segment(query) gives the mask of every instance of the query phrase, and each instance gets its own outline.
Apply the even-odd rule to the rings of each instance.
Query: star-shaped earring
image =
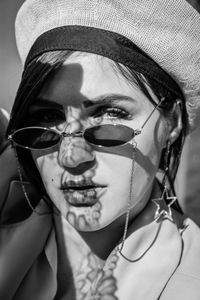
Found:
[[[152,199],[153,203],[154,202],[157,207],[154,217],[155,222],[161,218],[166,218],[173,222],[174,222],[171,209],[172,204],[177,200],[177,197],[175,196],[169,196],[168,193],[167,188],[165,187],[162,194],[160,198]]]

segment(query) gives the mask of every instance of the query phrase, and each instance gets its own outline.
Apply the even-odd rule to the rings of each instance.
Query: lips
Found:
[[[91,181],[84,181],[78,182],[72,181],[68,181],[63,184],[61,188],[62,191],[66,200],[69,204],[74,206],[81,207],[86,206],[84,207],[92,206],[98,202],[101,193],[105,188],[107,186],[103,185],[95,184]]]

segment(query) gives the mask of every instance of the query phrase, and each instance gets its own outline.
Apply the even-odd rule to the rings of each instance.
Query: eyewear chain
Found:
[[[132,263],[139,261],[148,251],[152,246],[155,242],[157,238],[161,228],[161,224],[163,223],[159,223],[159,225],[156,231],[156,232],[155,236],[150,244],[147,248],[138,258],[132,259],[129,258],[122,253],[127,235],[128,230],[128,226],[130,213],[132,201],[133,187],[134,172],[135,164],[135,159],[137,144],[133,139],[132,143],[133,149],[132,163],[130,181],[129,200],[128,202],[126,216],[124,228],[124,232],[123,234],[121,246],[118,246],[118,251],[123,258],[129,262]],[[139,201],[137,202],[136,202],[134,206],[136,206]]]
[[[127,235],[129,219],[131,207],[132,202],[133,184],[134,173],[135,161],[135,156],[137,145],[137,144],[133,138],[132,143],[133,149],[132,162],[130,178],[130,183],[129,198],[127,208],[125,223],[124,228],[124,232],[123,234],[121,246],[119,247],[118,248],[119,253],[127,260],[130,261],[127,257],[124,256],[122,252]]]
[[[36,210],[31,203],[31,202],[27,193],[26,190],[25,186],[23,182],[23,177],[21,169],[19,160],[16,149],[17,148],[13,147],[17,163],[17,169],[21,185],[22,189],[23,192],[28,204],[32,211],[39,215],[46,215],[50,213],[48,212],[49,213],[45,212],[47,213],[42,213]]]

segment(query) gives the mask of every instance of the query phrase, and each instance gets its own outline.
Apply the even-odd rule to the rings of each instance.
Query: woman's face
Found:
[[[55,205],[68,222],[78,230],[83,231],[96,231],[114,222],[118,227],[127,209],[130,193],[130,183],[133,179],[132,189],[131,212],[131,218],[135,217],[146,205],[150,196],[155,175],[158,169],[161,153],[166,141],[166,122],[157,109],[148,121],[139,135],[134,138],[137,145],[135,152],[131,142],[123,146],[106,148],[93,146],[88,143],[81,137],[64,137],[60,144],[47,150],[32,150],[32,154],[48,194]],[[60,132],[64,131],[69,132],[83,131],[87,127],[104,124],[122,124],[134,129],[139,129],[152,111],[154,107],[151,103],[135,84],[129,82],[113,67],[113,63],[108,59],[92,54],[73,53],[67,60],[62,67],[44,86],[39,96],[29,108],[29,125],[35,125],[53,128]],[[134,158],[134,172],[133,169],[133,156]]]

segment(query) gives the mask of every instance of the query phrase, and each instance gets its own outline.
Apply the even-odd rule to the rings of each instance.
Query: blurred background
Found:
[[[0,96],[0,107],[4,108],[10,112],[21,76],[22,70],[15,43],[14,32],[14,22],[17,11],[24,1],[25,0],[0,0]],[[198,128],[192,135],[187,138],[183,153],[176,183],[176,187],[180,203],[184,210],[189,215],[200,225],[200,131]],[[200,0],[188,0],[196,9],[200,11]]]
[[[0,100],[0,106],[8,110],[11,108],[16,91],[18,84],[20,80],[22,70],[15,43],[14,32],[14,22],[17,11],[24,1],[25,0],[0,0],[0,95],[1,93]]]

